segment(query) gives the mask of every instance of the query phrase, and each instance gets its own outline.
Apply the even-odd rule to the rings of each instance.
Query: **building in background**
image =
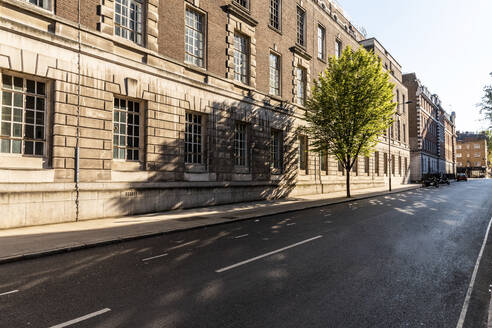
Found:
[[[304,124],[304,105],[314,77],[326,67],[328,56],[339,56],[345,47],[357,48],[361,43],[378,53],[396,85],[395,102],[404,103],[408,98],[406,88],[402,85],[401,67],[375,39],[368,40],[345,16],[340,7],[329,1],[307,0],[225,0],[221,1],[177,0],[155,1],[123,0],[82,2],[79,12],[76,1],[43,1],[1,0],[0,5],[0,90],[1,94],[0,137],[0,228],[4,228],[134,214],[322,192],[345,190],[344,172],[333,157],[310,152],[308,138],[297,132]],[[382,138],[375,154],[359,160],[354,170],[353,189],[385,186],[391,173],[395,183],[407,183],[409,167],[407,106],[399,105],[400,114],[387,138]],[[393,153],[388,153],[388,137],[393,139]]]
[[[476,133],[464,132],[462,133],[458,132],[456,158],[457,156],[457,170],[461,173],[466,173],[468,177],[485,177],[487,173],[487,165],[488,167],[487,156],[488,152],[487,137],[485,133]]]
[[[450,115],[444,110],[439,96],[430,92],[420,81],[414,72],[403,76],[403,83],[408,89],[409,99],[411,102],[409,106],[410,113],[409,114],[411,165],[411,181],[418,181],[428,174],[456,174],[455,158],[456,130],[455,124],[456,117],[454,112]]]

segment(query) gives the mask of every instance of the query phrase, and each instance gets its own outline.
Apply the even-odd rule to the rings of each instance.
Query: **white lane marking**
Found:
[[[234,239],[238,239],[243,238],[249,236],[249,234],[246,234],[242,235],[234,237]]]
[[[69,326],[82,321],[86,320],[105,313],[111,311],[109,308],[106,308],[99,311],[91,313],[81,317],[68,321],[64,323],[59,324],[55,326],[49,327],[52,328],[61,328]]]
[[[291,223],[287,224],[287,226],[292,226],[297,224],[295,223]]]
[[[269,256],[278,253],[282,252],[286,250],[315,240],[323,237],[324,236],[320,235],[297,243],[291,245],[262,255],[243,261],[230,266],[226,267],[216,270],[217,273],[221,273],[229,270],[252,262]]]
[[[166,254],[163,254],[147,258],[141,260],[145,262],[146,261],[152,260],[155,259],[164,257],[168,255],[168,253],[164,253]]]
[[[19,290],[14,290],[6,292],[0,294],[0,296],[2,296],[12,294],[19,292]]]
[[[463,327],[468,308],[476,277],[481,260],[488,238],[489,232],[491,228],[492,222],[492,217],[489,222],[488,226],[482,246],[476,262],[468,290],[467,291],[465,299],[461,313],[457,324],[457,328],[461,328]]]

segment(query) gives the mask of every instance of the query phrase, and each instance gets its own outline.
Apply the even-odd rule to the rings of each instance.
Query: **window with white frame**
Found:
[[[241,34],[237,33],[234,36],[234,79],[245,84],[249,84],[249,38]]]
[[[140,121],[141,107],[139,102],[118,98],[114,98],[113,121],[114,126],[113,135],[113,158],[116,159],[132,161],[138,161],[140,158]]]
[[[235,127],[234,145],[235,163],[236,166],[247,167],[247,153],[248,149],[247,140],[248,139],[247,132],[247,125],[242,122],[236,122]]]
[[[326,59],[326,44],[325,46],[326,40],[326,31],[324,27],[320,25],[318,25],[318,58],[324,60]]]
[[[269,81],[270,83],[270,93],[271,95],[280,96],[280,76],[281,72],[280,67],[280,56],[276,54],[272,53],[270,53],[269,63],[270,77]]]
[[[304,46],[306,45],[305,38],[306,33],[305,32],[306,27],[305,18],[306,13],[305,12],[302,8],[298,6],[297,9],[297,44]]]
[[[337,59],[341,58],[342,54],[342,43],[339,39],[335,40],[335,56]]]
[[[278,30],[280,30],[281,26],[280,24],[281,16],[280,1],[282,0],[270,0],[270,26]]]
[[[480,153],[476,153],[475,152],[474,157],[480,157]]]
[[[282,167],[282,154],[281,149],[282,141],[282,132],[277,130],[272,129],[271,132],[271,142],[270,146],[271,160],[271,166],[273,169],[280,170]]]
[[[204,119],[203,115],[192,113],[185,113],[185,164],[202,164],[203,162],[203,129]]]
[[[51,10],[51,1],[53,0],[25,0],[25,1],[42,8],[47,10]]]
[[[36,156],[44,156],[46,152],[47,90],[45,82],[3,73],[2,76],[2,86],[1,88],[2,98],[0,110],[0,153],[16,154]]]
[[[190,8],[186,8],[185,29],[185,61],[192,64],[200,67],[204,67],[204,15]]]
[[[143,25],[142,4],[143,0],[115,0],[115,13],[114,17],[115,31],[115,35],[116,35],[134,42],[140,45],[143,45]]]
[[[296,85],[297,95],[296,93],[297,99],[297,103],[300,105],[305,105],[306,95],[306,69],[302,67],[297,67],[296,72]]]
[[[457,146],[457,149],[462,149],[462,147],[459,143]]]
[[[481,147],[481,145],[479,144],[474,144],[474,149],[480,149]]]
[[[463,157],[462,156],[462,154],[460,153],[456,153],[456,157],[459,158]]]

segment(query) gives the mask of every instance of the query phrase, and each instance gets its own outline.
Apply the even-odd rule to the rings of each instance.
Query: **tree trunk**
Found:
[[[346,170],[346,188],[347,198],[351,198],[350,187],[350,170],[348,167]]]

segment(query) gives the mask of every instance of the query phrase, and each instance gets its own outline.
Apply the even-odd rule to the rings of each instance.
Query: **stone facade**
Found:
[[[324,159],[312,152],[307,153],[305,169],[299,170],[297,129],[304,125],[302,106],[297,105],[295,68],[302,66],[307,71],[306,94],[311,80],[326,66],[326,62],[316,56],[316,34],[318,23],[326,28],[326,50],[328,55],[334,55],[336,42],[344,47],[373,46],[383,60],[390,63],[398,102],[407,92],[401,81],[401,67],[375,39],[366,41],[337,8],[315,1],[282,1],[279,28],[270,26],[269,4],[265,1],[250,1],[247,9],[229,1],[207,1],[155,0],[141,1],[143,35],[116,33],[117,26],[124,28],[119,0],[83,1],[79,12],[77,2],[58,0],[47,10],[21,0],[0,0],[0,88],[2,95],[2,125],[2,147],[0,155],[0,228],[72,221],[281,197],[319,192],[327,193],[344,189],[345,178],[332,157]],[[377,147],[377,155],[360,159],[352,181],[355,189],[382,186],[387,182],[389,165],[393,167],[393,183],[407,183],[409,176],[408,116],[404,106],[393,131],[404,131],[398,135],[392,132],[392,156],[388,156],[388,135]],[[185,57],[185,16],[189,10],[199,13],[204,34],[203,65],[192,65]],[[246,35],[249,41],[247,52],[249,83],[245,84],[234,80],[236,70],[234,32]],[[272,51],[280,56],[280,95],[269,95],[269,55]],[[295,16],[298,6],[306,12],[305,46],[296,45],[296,24],[281,24]],[[274,148],[282,159],[279,168],[274,165]],[[273,142],[274,131],[278,142]]]
[[[485,175],[488,165],[487,157],[488,153],[487,136],[483,133],[458,133],[456,157],[457,159],[457,167],[460,172],[465,172],[470,176],[480,176]]]

